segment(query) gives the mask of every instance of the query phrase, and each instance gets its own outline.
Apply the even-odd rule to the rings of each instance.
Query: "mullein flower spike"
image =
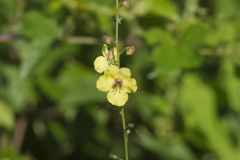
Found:
[[[119,9],[123,6],[127,8],[130,6],[128,0],[123,0],[121,5],[119,5],[119,0],[116,0],[116,16],[114,16],[115,24],[115,42],[114,47],[111,43],[111,38],[104,36],[103,39],[104,44],[102,50],[102,56],[97,57],[94,62],[94,67],[96,71],[104,74],[97,79],[96,85],[97,89],[103,92],[107,92],[107,99],[112,105],[117,106],[121,108],[120,113],[122,121],[123,133],[124,140],[125,160],[128,160],[128,136],[130,133],[130,129],[127,129],[125,119],[124,106],[128,100],[128,93],[135,93],[137,90],[137,83],[135,79],[131,77],[131,73],[130,69],[126,68],[120,68],[120,59],[121,53],[119,52],[120,48],[119,41],[119,26],[122,20],[119,16]],[[127,47],[123,50],[126,50],[127,55],[131,55],[135,52],[135,47]],[[109,45],[113,48],[108,49]]]
[[[103,92],[108,92],[107,94],[107,98],[109,102],[113,105],[118,106],[120,107],[125,105],[128,99],[128,93],[135,93],[137,89],[137,84],[135,79],[131,78],[131,73],[130,69],[126,68],[119,68],[117,64],[118,63],[118,59],[117,48],[115,47],[109,50],[107,45],[105,44],[104,43],[102,50],[102,56],[97,57],[94,62],[94,67],[96,71],[103,74],[97,81],[96,85],[97,89]],[[135,47],[127,47],[127,54],[130,55],[135,51]]]

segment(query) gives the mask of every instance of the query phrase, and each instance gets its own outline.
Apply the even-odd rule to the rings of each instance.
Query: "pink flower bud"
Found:
[[[103,39],[102,37],[104,44],[111,44],[111,38],[107,36],[103,36]]]
[[[127,55],[133,55],[133,54],[135,51],[135,47],[133,46],[129,46],[131,47],[127,47],[126,50]]]
[[[107,55],[107,56],[109,59],[113,59],[113,52],[110,50]]]

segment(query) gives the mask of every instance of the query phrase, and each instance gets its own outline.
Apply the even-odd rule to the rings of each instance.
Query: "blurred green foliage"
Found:
[[[130,139],[130,160],[240,160],[240,154],[240,33],[240,0],[131,0],[131,9],[122,8],[121,15],[123,19],[120,29],[121,44],[128,45],[135,45],[137,49],[135,55],[127,59],[123,56],[122,62],[123,66],[131,66],[132,72],[138,83],[139,88],[137,93],[131,96],[126,108],[128,122],[133,123],[135,127],[131,130]],[[95,89],[95,83],[99,75],[93,70],[93,60],[100,54],[101,46],[101,36],[106,35],[114,36],[114,0],[0,0],[0,160],[28,160],[32,159],[47,160],[67,160],[71,159],[94,160],[101,160],[110,159],[109,155],[116,155],[122,158],[122,134],[119,114],[117,109],[108,104],[104,95]]]

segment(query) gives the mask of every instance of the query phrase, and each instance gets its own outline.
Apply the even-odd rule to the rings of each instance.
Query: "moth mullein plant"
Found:
[[[103,74],[97,81],[96,85],[98,90],[102,91],[103,92],[108,92],[107,97],[108,101],[113,105],[116,106],[121,107],[125,105],[128,99],[128,93],[135,93],[137,90],[137,84],[135,79],[131,77],[131,73],[130,69],[125,67],[121,68],[118,66],[120,66],[118,58],[120,58],[118,51],[118,49],[114,46],[109,51],[107,43],[108,44],[110,45],[109,38],[106,36],[104,36],[103,39],[106,44],[103,44],[102,51],[102,55],[98,56],[95,60],[94,62],[94,66],[95,70],[99,73],[103,73]],[[131,46],[132,47],[126,47],[124,50],[126,51],[126,55],[132,55],[135,51],[135,47]]]
[[[121,23],[122,17],[121,19],[119,15],[119,11],[121,7],[130,8],[129,0],[123,0],[119,6],[119,0],[116,0],[116,6],[115,25],[115,41],[114,45],[111,38],[107,36],[103,36],[103,42],[104,42],[101,53],[94,61],[94,67],[97,72],[102,74],[97,81],[96,84],[97,89],[103,92],[107,92],[107,100],[114,106],[119,107],[122,120],[124,138],[125,160],[128,160],[128,135],[126,127],[124,109],[124,107],[129,98],[128,94],[137,92],[137,83],[135,79],[131,77],[132,75],[130,69],[125,67],[121,67],[120,62],[120,56],[125,52],[128,56],[133,54],[135,51],[135,46],[125,47],[122,52],[120,52],[118,36],[119,26]]]

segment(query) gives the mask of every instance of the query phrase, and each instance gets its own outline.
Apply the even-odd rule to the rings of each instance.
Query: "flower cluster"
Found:
[[[115,47],[110,48],[112,49],[108,49],[110,43],[110,39],[108,37],[104,36],[103,40],[106,44],[103,44],[102,52],[102,56],[97,57],[94,62],[94,67],[96,71],[103,74],[97,81],[96,85],[99,90],[103,92],[108,92],[107,94],[107,98],[108,100],[112,105],[119,106],[119,107],[124,106],[128,99],[128,93],[132,93],[136,92],[137,88],[137,84],[135,79],[131,78],[131,73],[130,69],[126,68],[120,68],[118,62],[119,62],[118,57],[119,59],[117,48]],[[129,51],[131,52],[130,53],[134,52],[135,48],[128,47],[125,49],[128,56],[129,54],[130,56]]]

